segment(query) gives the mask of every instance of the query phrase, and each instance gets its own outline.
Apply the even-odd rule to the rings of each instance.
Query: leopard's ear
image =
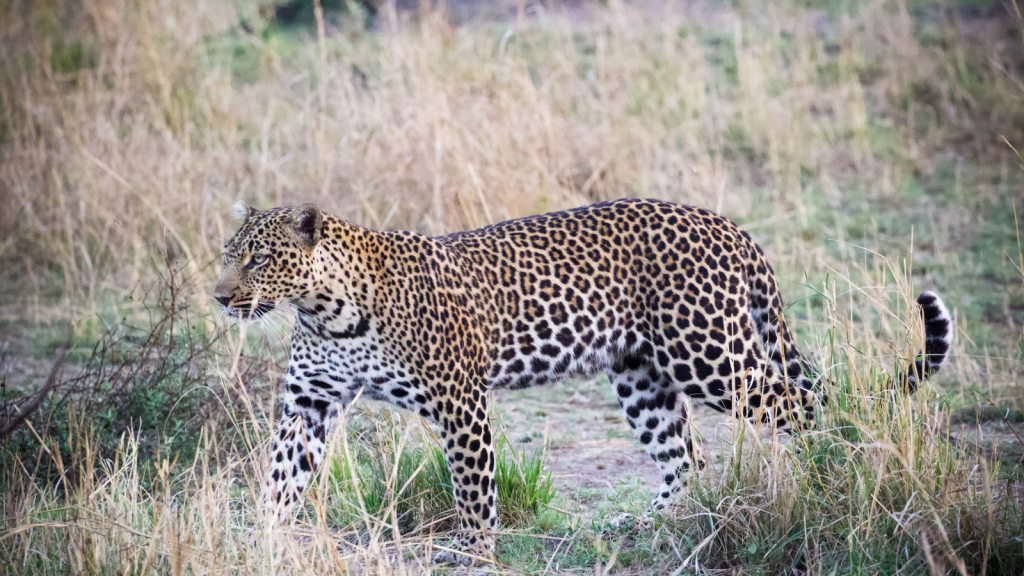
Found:
[[[321,230],[323,223],[323,216],[320,210],[313,204],[305,204],[295,209],[288,219],[288,224],[292,232],[307,249],[312,250],[319,243],[321,236]]]
[[[236,221],[243,222],[259,212],[256,208],[246,205],[243,200],[239,200],[232,208],[232,219]]]

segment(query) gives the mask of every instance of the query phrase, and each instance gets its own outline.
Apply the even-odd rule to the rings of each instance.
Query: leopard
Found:
[[[224,247],[223,272],[212,293],[224,314],[238,322],[258,321],[278,309],[294,317],[279,420],[274,431],[264,492],[278,519],[286,517],[325,458],[327,436],[342,410],[362,396],[418,413],[437,428],[449,469],[458,523],[452,545],[432,558],[438,563],[473,564],[492,558],[498,525],[495,434],[489,419],[492,389],[522,389],[605,372],[629,425],[657,468],[662,482],[649,508],[656,512],[673,504],[690,477],[708,466],[689,415],[702,406],[791,435],[814,427],[828,398],[828,383],[798,347],[771,264],[750,235],[728,219],[704,209],[651,199],[622,199],[508,221],[474,230],[433,237],[408,231],[378,232],[324,213],[314,204],[264,209],[238,205],[239,229]],[[945,362],[952,336],[950,312],[937,294],[925,291],[917,300],[924,320],[924,347],[917,358],[895,371],[904,390],[912,391]]]

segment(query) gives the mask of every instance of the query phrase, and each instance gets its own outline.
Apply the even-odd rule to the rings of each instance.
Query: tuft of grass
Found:
[[[545,472],[543,465],[544,450],[539,449],[528,454],[524,446],[518,453],[503,433],[497,437],[495,480],[497,484],[497,498],[502,526],[512,528],[523,526],[531,521],[550,504],[556,494],[550,472]]]
[[[259,493],[259,480],[255,480],[243,454],[212,450],[219,442],[216,433],[208,428],[202,433],[206,450],[186,466],[176,467],[164,458],[156,462],[156,482],[145,483],[143,469],[151,463],[142,457],[137,437],[128,430],[113,459],[97,463],[91,458],[97,448],[85,424],[76,428],[74,438],[80,456],[63,464],[79,481],[62,483],[58,488],[38,481],[19,460],[1,471],[5,489],[3,529],[0,533],[0,574],[102,573],[161,574],[268,574],[275,573],[421,575],[430,562],[420,553],[425,540],[392,541],[381,536],[385,532],[399,533],[389,520],[371,520],[359,530],[330,530],[318,519],[309,524],[300,520],[281,530],[265,531],[263,513],[252,496]],[[313,501],[313,519],[327,517],[323,501]],[[52,451],[45,455],[61,465],[60,452]]]
[[[395,523],[404,533],[445,532],[455,529],[453,489],[447,460],[438,438],[431,432],[423,433],[415,443],[397,426],[379,426],[367,434],[350,428],[348,434],[358,439],[352,446],[350,456],[337,449],[329,465],[330,520],[332,525],[346,526],[363,521],[365,515],[380,519],[395,514]],[[542,451],[516,451],[502,433],[495,438],[497,451],[495,476],[500,525],[504,528],[518,528],[531,524],[557,494],[550,473],[544,472]]]
[[[336,450],[329,464],[330,492],[329,519],[334,526],[346,526],[363,521],[365,515],[387,521],[387,515],[394,514],[396,524],[402,532],[415,532],[425,530],[447,532],[455,527],[453,491],[447,462],[442,449],[427,437],[422,438],[419,444],[411,444],[408,433],[402,433],[398,426],[374,429],[368,436],[350,432],[359,441],[354,441],[351,456]]]

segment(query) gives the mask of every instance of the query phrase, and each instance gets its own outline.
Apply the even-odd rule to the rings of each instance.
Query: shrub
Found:
[[[206,316],[192,308],[191,278],[167,262],[157,280],[141,295],[140,316],[127,313],[116,322],[108,323],[87,349],[79,340],[67,356],[80,360],[77,366],[66,368],[74,375],[59,382],[22,427],[14,432],[0,451],[0,459],[20,458],[38,462],[41,478],[52,480],[65,476],[52,458],[36,458],[39,450],[59,450],[67,461],[73,454],[74,430],[81,426],[96,449],[91,457],[113,460],[126,432],[131,432],[137,444],[144,478],[150,478],[151,467],[163,457],[190,462],[198,449],[203,425],[215,420],[220,428],[234,428],[234,411],[242,402],[227,395],[214,367],[218,361],[217,334],[207,329]],[[5,407],[24,404],[24,397],[5,391]],[[242,382],[252,382],[251,374],[242,373]],[[5,408],[2,413],[14,412]]]

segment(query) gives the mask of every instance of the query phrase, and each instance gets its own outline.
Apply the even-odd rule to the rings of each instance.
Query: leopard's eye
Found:
[[[254,268],[263,265],[268,259],[267,255],[257,253],[252,256],[246,268]]]

